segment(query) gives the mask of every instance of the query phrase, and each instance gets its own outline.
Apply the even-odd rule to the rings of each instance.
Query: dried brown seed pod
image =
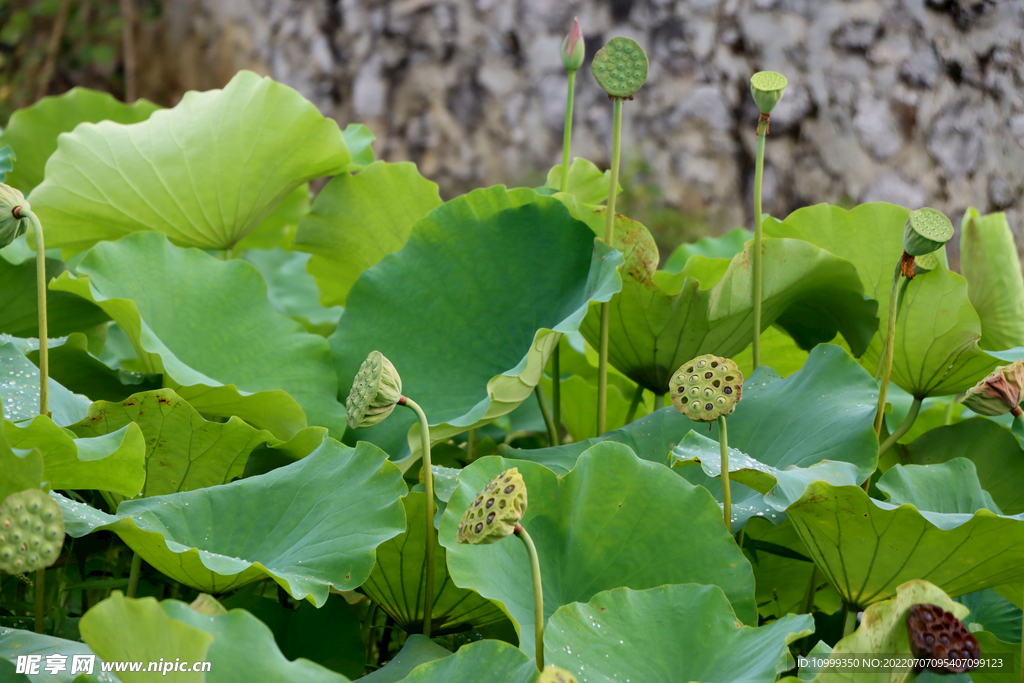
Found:
[[[926,668],[936,674],[960,674],[977,668],[977,660],[980,655],[980,647],[977,640],[954,615],[938,606],[929,604],[914,604],[909,609],[907,619],[908,636],[912,653],[921,661],[914,671],[918,673]],[[947,660],[947,666],[940,666],[936,660]]]

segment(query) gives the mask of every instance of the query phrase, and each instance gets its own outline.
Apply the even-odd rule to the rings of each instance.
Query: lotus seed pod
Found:
[[[402,396],[402,381],[397,371],[391,362],[378,351],[373,351],[361,365],[354,379],[350,393],[346,401],[346,414],[348,426],[353,429],[370,427],[381,422],[389,416]]]
[[[23,213],[29,210],[30,206],[20,191],[0,182],[0,248],[6,247],[26,231],[28,223],[23,217]]]
[[[617,37],[611,40],[596,53],[592,65],[592,73],[600,86],[613,98],[631,99],[647,79],[649,66],[646,54],[637,42],[629,38]]]
[[[923,208],[911,212],[906,220],[904,232],[904,249],[907,254],[914,257],[934,252],[946,243],[954,235],[954,227],[948,218],[938,210],[930,208]]]
[[[582,31],[577,18],[574,22],[561,47],[561,59],[564,66],[567,70],[575,72],[582,66],[585,56],[585,48]]]
[[[916,276],[934,270],[939,267],[940,261],[938,254],[940,250],[914,257],[914,272]]]
[[[707,354],[696,358],[680,366],[670,381],[669,387],[675,409],[693,420],[710,422],[715,420],[720,416],[727,416],[733,412],[742,395],[743,376],[735,362],[729,359]]]
[[[779,73],[770,71],[762,71],[754,74],[750,79],[751,91],[755,103],[762,114],[769,115],[783,97],[787,83],[787,79]]]
[[[908,636],[912,653],[921,661],[915,668],[915,672],[919,673],[926,668],[936,674],[960,674],[977,668],[977,660],[981,653],[978,641],[954,615],[935,605],[925,604],[914,604],[909,609],[907,619]],[[949,661],[947,666],[940,666],[941,662],[935,660],[958,660],[955,666]]]
[[[998,416],[1009,412],[1016,416],[1022,413],[1020,405],[1024,391],[1024,361],[1018,360],[1009,365],[999,367],[969,390],[961,400],[964,405],[976,413],[988,416]]]
[[[546,666],[538,679],[537,683],[579,683],[573,674],[559,667],[552,665]]]
[[[22,574],[49,567],[58,559],[64,539],[65,529],[59,505],[46,493],[36,488],[10,494],[0,507],[0,571],[10,574]]]
[[[527,490],[524,481],[517,468],[512,468],[495,476],[470,504],[460,521],[457,538],[460,543],[479,544],[487,544],[497,542],[512,534],[525,513],[527,506]]]

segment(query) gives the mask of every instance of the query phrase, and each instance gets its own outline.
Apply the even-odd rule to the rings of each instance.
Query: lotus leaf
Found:
[[[69,665],[74,655],[94,655],[93,651],[84,643],[18,629],[4,627],[0,626],[0,678],[7,683],[66,683],[73,680],[69,672],[51,674],[45,670],[45,656],[57,653],[67,656]],[[42,657],[39,674],[16,674],[16,665],[18,656],[38,655]],[[94,662],[94,671],[99,672],[103,659]]]
[[[149,564],[177,581],[209,593],[220,593],[259,579],[271,578],[297,599],[307,599],[319,606],[325,603],[330,588],[350,591],[364,582],[373,568],[375,547],[406,529],[400,498],[406,491],[397,467],[386,461],[385,453],[367,443],[352,449],[328,438],[306,458],[268,473],[221,486],[122,502],[114,516],[59,496],[69,536],[80,537],[101,529],[114,531]]]
[[[624,276],[622,292],[611,301],[609,362],[644,388],[660,394],[666,390],[671,373],[687,360],[709,352],[728,358],[740,352],[750,343],[752,315],[749,247],[730,261],[694,256],[678,274],[656,273],[651,283]],[[839,330],[859,354],[876,328],[874,303],[864,299],[863,290],[854,266],[808,243],[796,240],[767,240],[764,245],[764,274],[763,327],[778,322],[805,348],[831,340]],[[599,314],[595,306],[580,329],[591,344],[596,344],[599,336]]]
[[[47,416],[37,416],[29,423],[24,423],[20,426],[8,421],[3,421],[3,430],[7,441],[14,449],[39,449],[43,459],[43,479],[51,489],[94,489],[132,498],[141,491],[146,478],[144,466],[145,444],[142,431],[134,424],[123,425],[104,434],[87,438],[79,438],[58,426]]]
[[[141,229],[165,233],[176,245],[209,249],[232,249],[265,219],[280,202],[306,181],[344,171],[352,159],[337,124],[291,88],[242,70],[221,90],[188,93],[174,109],[159,110],[140,123],[125,125],[108,121],[84,124],[59,139],[57,151],[48,159],[46,179],[32,191],[29,200],[46,229],[47,246],[60,247],[66,255],[82,251],[102,240],[114,240]]]
[[[411,633],[422,629],[425,580],[424,565],[425,547],[424,543],[425,531],[420,524],[410,524],[406,531],[378,547],[376,566],[361,588],[406,631]],[[479,626],[497,622],[504,618],[504,614],[498,606],[471,590],[457,587],[448,575],[445,549],[435,541],[434,560],[435,564],[434,595],[432,614],[432,633],[443,634],[458,630],[468,624]],[[423,518],[424,494],[412,491],[404,500],[405,512],[407,520],[419,520]]]
[[[66,273],[51,285],[54,290],[69,291],[99,305],[125,330],[147,372],[164,374],[164,384],[202,413],[226,417],[236,415],[284,440],[308,424],[327,427],[339,435],[344,431],[343,407],[337,400],[338,384],[330,369],[330,353],[325,339],[305,332],[298,324],[275,312],[267,300],[265,283],[256,268],[241,260],[223,262],[198,250],[175,247],[161,234],[143,232],[94,247],[78,266],[78,278]],[[191,314],[185,320],[175,313],[177,302],[189,301]]]
[[[579,203],[596,205],[605,203],[608,197],[610,178],[610,170],[602,172],[596,165],[586,159],[578,157],[572,161],[569,167],[568,183],[566,192],[574,196]],[[549,170],[544,188],[556,192],[560,189],[563,166],[559,164]],[[617,188],[617,193],[622,191],[621,184]]]
[[[27,194],[43,181],[46,161],[58,148],[59,134],[70,132],[81,123],[95,123],[107,121],[123,124],[134,124],[145,120],[160,107],[148,100],[140,99],[130,105],[120,102],[108,93],[76,87],[57,97],[45,97],[34,104],[12,114],[0,138],[0,146],[10,145],[18,160],[17,168],[3,181]]]
[[[97,437],[118,433],[128,426],[135,426],[143,440],[145,487],[139,487],[143,496],[153,496],[191,490],[228,483],[242,475],[249,455],[254,448],[266,442],[284,449],[299,448],[299,457],[308,453],[322,441],[325,429],[313,427],[301,431],[293,438],[291,447],[282,443],[265,430],[258,430],[234,416],[225,422],[211,422],[204,419],[190,405],[169,389],[133,394],[121,403],[97,402],[90,406],[86,416],[68,429],[81,437]],[[54,488],[99,488],[103,487],[57,486]]]
[[[401,651],[389,661],[386,666],[365,676],[359,680],[363,683],[397,683],[403,680],[418,666],[450,656],[452,653],[438,645],[428,638],[419,634],[413,634],[408,637]]]
[[[505,683],[534,683],[538,675],[536,663],[515,646],[497,640],[486,640],[462,646],[455,654],[418,665],[404,678],[389,678],[369,679],[376,683],[389,683],[394,680],[403,683],[478,683],[481,679],[481,672],[486,672],[488,679]]]
[[[154,390],[161,386],[163,378],[158,374],[147,374],[122,370],[114,370],[89,352],[89,340],[83,333],[73,333],[62,341],[51,339],[48,345],[49,376],[73,392],[97,400],[122,401],[132,394],[149,389]],[[33,340],[31,346],[34,350],[28,352],[27,357],[38,366],[39,362],[38,344]]]
[[[437,185],[421,176],[412,163],[393,164],[380,161],[372,164],[357,174],[345,174],[334,177],[318,195],[309,214],[300,221],[295,240],[295,248],[312,254],[306,269],[315,278],[322,306],[345,305],[350,290],[362,272],[376,264],[386,255],[400,250],[405,244],[415,223],[425,217],[442,203]]]
[[[743,228],[736,228],[718,237],[704,237],[691,244],[680,244],[671,254],[663,267],[666,272],[674,274],[682,271],[691,257],[697,255],[703,256],[709,259],[731,259],[744,250],[744,246],[747,241],[753,238],[753,233]]]
[[[4,434],[5,429],[0,429],[0,503],[13,493],[27,489],[41,488],[43,481],[43,465],[42,454],[37,448],[18,454],[14,453]]]
[[[417,223],[404,248],[365,271],[350,291],[344,315],[330,340],[340,384],[346,387],[369,352],[376,349],[390,359],[401,374],[405,393],[421,405],[431,423],[430,438],[437,442],[508,413],[532,395],[560,333],[576,330],[590,300],[606,301],[619,286],[622,255],[595,239],[589,227],[573,219],[558,199],[539,196],[531,190],[506,190],[500,186],[471,192],[445,204]],[[380,443],[396,460],[406,451],[419,448],[418,427],[405,437],[416,416],[405,410],[372,429],[356,431],[352,437]]]
[[[4,418],[16,422],[33,419],[39,413],[39,392],[40,382],[38,369],[15,344],[13,339],[0,337],[0,402]],[[88,401],[73,394],[51,377],[48,379],[49,393],[49,407],[53,421],[60,426],[70,425],[84,417],[88,405]]]
[[[969,617],[964,620],[972,631],[987,631],[1000,640],[1007,642],[1017,642],[1021,639],[1022,611],[993,589],[987,589],[961,596],[955,600],[967,607],[970,611]]]
[[[448,551],[448,571],[457,585],[473,589],[504,607],[518,629],[522,651],[533,652],[533,595],[524,547],[519,543],[506,541],[483,546],[459,545],[455,538],[459,517],[487,482],[498,473],[515,466],[525,478],[531,501],[522,522],[536,543],[543,580],[545,617],[550,617],[561,605],[588,600],[600,591],[622,586],[639,589],[673,583],[697,582],[721,586],[742,622],[756,623],[751,568],[721,524],[721,510],[705,489],[689,484],[663,466],[643,461],[624,445],[601,442],[581,455],[574,469],[563,477],[537,464],[494,457],[481,458],[463,470],[441,522],[439,541]],[[652,524],[650,519],[686,519],[686,524]],[[587,534],[586,530],[600,530],[599,534]]]
[[[891,491],[891,502],[874,501],[858,486],[835,487],[823,482],[813,482],[800,499],[786,510],[812,558],[848,603],[862,608],[892,597],[900,585],[913,578],[929,581],[953,597],[1012,582],[1019,585],[1024,579],[1024,515],[1002,516],[976,505],[985,497],[978,494],[977,478],[961,459],[944,464],[890,469],[879,481],[879,489]],[[937,479],[946,481],[941,489],[924,490]],[[960,489],[976,491],[974,496],[960,496]]]
[[[0,257],[0,332],[17,337],[38,337],[38,302],[36,285],[37,269],[34,259],[15,265]],[[66,335],[72,332],[86,330],[108,320],[109,316],[97,307],[65,292],[51,292],[47,299],[48,335],[55,337]],[[54,259],[46,259],[46,281],[57,277],[67,269],[63,263]]]
[[[325,308],[319,304],[319,293],[314,280],[305,270],[311,255],[298,252],[286,252],[282,249],[264,250],[253,249],[246,252],[245,259],[256,266],[267,282],[269,302],[277,312],[301,323],[307,331],[327,337],[334,331],[343,309],[339,306]]]
[[[15,156],[10,147],[5,145],[6,146],[0,147],[0,183],[5,182],[7,177],[13,169],[13,163]]]
[[[966,211],[961,224],[960,261],[961,272],[969,284],[968,296],[981,321],[982,335],[981,344],[983,348],[998,350],[1024,346],[1024,316],[1019,315],[1024,306],[1024,278],[1013,235],[1004,212],[981,216],[973,206]]]

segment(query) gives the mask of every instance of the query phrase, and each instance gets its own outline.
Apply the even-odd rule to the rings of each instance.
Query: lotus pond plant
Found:
[[[579,20],[550,46],[550,67],[568,74],[562,157],[541,188],[493,186],[446,199],[414,163],[376,160],[371,130],[355,122],[341,127],[297,91],[245,71],[218,90],[188,93],[170,109],[78,88],[17,111],[0,133],[0,499],[0,672],[15,671],[24,652],[92,655],[104,661],[212,661],[209,683],[231,673],[249,680],[558,683],[580,681],[868,683],[879,675],[797,666],[796,655],[977,653],[1019,662],[1024,554],[1024,280],[1008,214],[965,211],[957,250],[950,221],[939,210],[873,202],[846,208],[817,203],[774,218],[761,207],[766,138],[788,80],[775,72],[753,73],[749,88],[759,112],[753,227],[679,246],[664,265],[651,230],[617,210],[624,108],[654,71],[639,43],[615,36],[593,57],[591,73],[613,106],[608,170],[571,154],[576,75],[588,59]],[[977,682],[1008,680],[1007,674],[970,671]]]

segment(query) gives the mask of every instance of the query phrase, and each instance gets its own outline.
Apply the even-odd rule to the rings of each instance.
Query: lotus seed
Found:
[[[486,520],[488,525],[490,525],[493,521],[495,517],[495,512],[490,512],[492,513],[489,513]]]

